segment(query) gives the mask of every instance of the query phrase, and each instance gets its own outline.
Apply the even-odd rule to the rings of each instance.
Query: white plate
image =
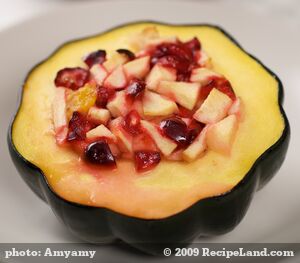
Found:
[[[37,63],[48,56],[58,46],[66,41],[97,33],[123,23],[131,21],[150,19],[174,23],[211,23],[220,25],[235,37],[245,49],[259,58],[269,67],[276,72],[283,82],[285,87],[285,108],[292,127],[292,137],[287,158],[279,173],[275,177],[263,190],[257,193],[244,219],[238,227],[226,235],[205,240],[209,242],[300,242],[300,211],[299,207],[300,193],[299,189],[300,181],[299,172],[300,124],[299,120],[300,108],[299,53],[300,43],[299,26],[299,1],[289,1],[285,4],[279,1],[260,1],[203,1],[173,2],[167,1],[141,2],[115,1],[117,2],[96,2],[72,4],[68,7],[52,11],[31,19],[0,33],[0,49],[1,69],[0,102],[1,127],[0,131],[1,167],[0,200],[1,207],[0,228],[0,242],[72,242],[77,241],[57,220],[47,205],[43,203],[31,192],[18,175],[9,157],[6,144],[6,134],[8,125],[16,109],[17,97],[27,72]]]

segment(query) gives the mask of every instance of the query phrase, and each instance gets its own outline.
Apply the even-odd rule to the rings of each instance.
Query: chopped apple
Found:
[[[132,137],[129,133],[124,130],[123,125],[124,119],[121,117],[119,117],[111,121],[109,127],[112,133],[116,136],[118,143],[119,148],[121,152],[127,152],[132,153],[133,150],[132,145]]]
[[[239,120],[242,120],[243,118],[243,113],[242,102],[240,98],[236,98],[229,110],[228,113],[229,115],[234,114],[236,115]]]
[[[175,100],[177,103],[186,108],[190,110],[191,110],[195,107],[198,97],[201,86],[201,84],[199,83],[176,82],[174,82],[176,81],[160,81],[159,86],[158,84],[157,92],[168,97]]]
[[[125,116],[129,111],[129,107],[125,104],[127,104],[125,90],[117,92],[116,93],[112,100],[109,101],[106,106],[107,108],[110,112],[113,117]]]
[[[208,126],[206,126],[195,139],[192,143],[192,144],[187,147],[183,152],[183,159],[190,162],[194,160],[202,153],[206,150],[207,146],[206,142],[206,138],[207,134]]]
[[[106,69],[101,65],[99,64],[94,64],[90,70],[91,74],[98,85],[102,86],[104,82],[104,81],[108,75],[108,73]]]
[[[156,27],[154,26],[150,26],[152,27],[147,27],[141,32],[140,33],[133,36],[129,39],[132,48],[137,50],[138,51],[144,49],[149,41],[159,38],[159,33]]]
[[[171,140],[163,136],[158,129],[158,127],[154,124],[150,122],[143,120],[141,120],[141,124],[142,126],[149,134],[153,139],[159,149],[165,156],[169,156],[177,147],[177,144]]]
[[[167,160],[174,161],[181,161],[183,158],[183,150],[181,149],[176,151],[175,151],[168,156],[167,155]]]
[[[192,71],[190,79],[191,82],[199,82],[203,86],[209,83],[209,82],[212,77],[221,77],[221,75],[213,71],[206,68],[197,68]]]
[[[86,133],[86,138],[89,139],[93,139],[100,138],[102,137],[107,138],[113,141],[114,143],[117,140],[115,135],[106,127],[102,124],[91,130]]]
[[[108,76],[104,82],[104,86],[108,88],[119,89],[120,89],[124,88],[127,84],[127,79],[124,71],[123,66],[119,66]]]
[[[226,117],[227,114],[229,109],[232,104],[232,100],[225,94],[221,92],[215,88],[214,87],[208,96],[197,111],[195,113],[193,116],[197,121],[208,124],[211,123],[215,123]]]
[[[128,78],[136,78],[141,79],[143,78],[149,73],[150,69],[150,56],[145,56],[133,60],[129,62],[124,65],[124,70]]]
[[[91,107],[89,110],[88,115],[88,119],[96,123],[97,124],[107,124],[110,118],[110,114],[109,110],[95,107]]]
[[[236,116],[234,115],[230,115],[226,117],[226,118],[215,124],[210,127],[207,132],[207,142],[208,148],[214,151],[225,155],[229,155],[231,150],[232,145],[234,141],[235,137],[238,127],[238,121]]]
[[[143,111],[145,116],[165,116],[175,113],[173,112],[178,112],[178,108],[175,102],[156,93],[150,91],[146,91],[143,98]]]
[[[202,67],[211,68],[212,68],[212,60],[204,50],[201,50],[199,54],[198,64]]]
[[[111,72],[118,67],[124,64],[129,61],[129,58],[123,54],[120,53],[116,51],[114,51],[108,60],[103,63],[104,68],[109,72]]]
[[[164,80],[171,81],[176,81],[176,77],[177,77],[175,69],[162,66],[163,65],[156,64],[152,69],[146,79],[146,84],[148,89],[152,90],[156,90],[160,81]]]
[[[53,109],[52,107],[53,115],[54,128],[56,135],[56,140],[58,144],[60,144],[64,142],[66,138],[68,133],[68,129],[66,111],[67,106],[66,105],[66,90],[63,88],[56,88],[55,91],[55,97],[53,103]]]
[[[146,44],[146,48],[151,48],[151,47],[159,45],[165,43],[176,43],[178,39],[176,36],[168,36],[166,37],[160,37],[153,39],[149,39]]]

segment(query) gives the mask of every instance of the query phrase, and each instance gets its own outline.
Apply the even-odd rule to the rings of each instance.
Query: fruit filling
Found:
[[[237,97],[229,80],[214,70],[213,60],[204,51],[198,38],[182,41],[175,37],[161,37],[157,35],[150,39],[145,38],[136,45],[135,52],[127,49],[119,49],[113,52],[102,50],[93,51],[82,59],[86,67],[65,68],[58,71],[54,81],[55,87],[55,97],[53,103],[53,120],[56,140],[59,145],[67,145],[76,151],[85,162],[95,165],[117,169],[118,160],[122,158],[132,160],[138,172],[144,172],[153,169],[162,161],[191,162],[202,156],[208,149],[224,155],[229,155],[238,127],[238,123],[241,119],[241,100]]]

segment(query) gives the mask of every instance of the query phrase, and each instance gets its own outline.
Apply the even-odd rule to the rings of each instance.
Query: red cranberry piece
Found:
[[[97,106],[102,108],[106,107],[107,104],[109,100],[110,99],[115,95],[115,91],[116,90],[103,87],[98,87],[97,91],[97,95],[96,104]]]
[[[104,50],[100,50],[93,52],[88,55],[84,60],[85,63],[91,68],[93,65],[98,64],[102,64],[106,59],[106,51]]]
[[[146,85],[144,81],[137,79],[133,79],[127,87],[126,90],[126,95],[132,98],[135,98],[139,96],[145,89]]]
[[[201,123],[198,122],[194,120],[193,121],[189,126],[188,128],[187,139],[187,145],[190,145],[194,140],[200,133],[204,127],[205,126]]]
[[[115,166],[116,164],[115,159],[108,145],[105,141],[100,140],[89,144],[85,150],[85,156],[86,160],[90,162],[90,163],[103,165],[108,166]]]
[[[194,37],[194,38],[189,41],[188,41],[184,43],[185,47],[186,47],[194,52],[192,53],[195,53],[197,51],[201,50],[201,44],[199,40],[197,39],[199,38]]]
[[[175,141],[178,145],[182,147],[186,145],[187,141],[187,126],[185,122],[178,118],[174,118],[176,117],[172,118],[169,118],[164,120],[160,123],[160,127],[166,136]]]
[[[63,69],[58,72],[54,82],[55,82],[56,87],[63,87],[68,88],[74,90],[76,90],[85,85],[89,79],[89,71],[85,69],[77,67],[78,68],[67,68]]]
[[[152,169],[156,166],[157,166],[161,159],[160,154],[159,152],[153,151],[138,151],[134,153],[135,163],[136,170],[139,172],[143,172],[148,171]]]
[[[80,140],[84,140],[86,137],[86,133],[94,126],[89,122],[88,122],[84,116],[80,113],[76,111],[73,114],[69,123],[69,130],[67,140],[69,141]]]
[[[128,132],[133,135],[137,135],[137,134],[141,133],[141,129],[140,122],[141,119],[139,114],[136,110],[132,110],[125,116],[124,121],[124,129]]]
[[[125,49],[119,49],[116,51],[120,54],[123,54],[127,56],[129,60],[131,60],[135,59],[135,54],[129,50]]]

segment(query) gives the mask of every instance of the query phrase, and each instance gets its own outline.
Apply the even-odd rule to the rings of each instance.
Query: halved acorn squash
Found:
[[[99,35],[65,44],[46,60],[41,63],[30,72],[23,87],[21,102],[18,111],[9,131],[8,143],[12,159],[24,180],[36,194],[49,203],[55,213],[73,233],[90,242],[101,242],[118,238],[142,248],[141,242],[164,243],[189,242],[199,235],[213,235],[225,233],[234,228],[243,217],[256,190],[264,185],[276,172],[283,162],[288,146],[290,133],[288,121],[282,108],[283,90],[280,80],[260,62],[245,51],[225,32],[218,27],[210,25],[171,25],[152,22],[139,22],[118,27]],[[161,35],[166,37],[174,35],[185,41],[194,37],[200,38],[202,46],[212,59],[214,69],[224,75],[232,83],[235,93],[242,99],[244,108],[244,118],[240,125],[229,157],[209,150],[203,157],[193,162],[172,162],[164,160],[145,176],[138,174],[134,169],[132,162],[124,160],[118,161],[118,169],[106,171],[96,175],[78,161],[78,155],[66,147],[59,147],[55,141],[51,116],[54,94],[53,81],[57,72],[62,68],[82,66],[82,57],[92,51],[99,49],[110,51],[120,49],[135,49],[125,40],[149,26],[155,26]]]

